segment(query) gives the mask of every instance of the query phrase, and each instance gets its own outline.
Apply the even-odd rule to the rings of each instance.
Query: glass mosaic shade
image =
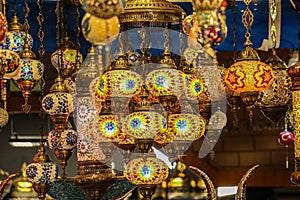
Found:
[[[268,65],[259,61],[239,61],[230,66],[225,74],[224,79],[226,85],[232,90],[239,93],[246,92],[259,92],[264,90],[272,85],[274,78],[274,73],[271,67]]]
[[[198,115],[190,114],[173,114],[169,116],[168,123],[168,131],[170,135],[174,135],[174,140],[187,140],[191,141],[196,140],[202,137],[205,131],[205,119],[202,117]]]
[[[95,96],[99,101],[103,101],[106,97],[110,96],[111,97],[132,97],[138,90],[141,86],[142,82],[141,76],[135,72],[128,70],[113,70],[105,73],[100,77],[95,86]]]
[[[196,75],[192,74],[187,74],[185,75],[186,85],[186,91],[185,95],[188,100],[196,100],[200,98],[200,96],[204,90],[204,86],[200,77]]]
[[[1,108],[0,109],[0,127],[1,127],[7,124],[7,123],[9,119],[9,114],[8,113],[5,109]]]
[[[52,151],[61,150],[72,150],[76,147],[77,143],[77,133],[76,131],[71,129],[66,129],[68,130],[63,130],[60,134],[58,131],[54,130],[53,130],[48,133],[47,142],[48,146]]]
[[[155,112],[151,112],[141,111],[139,112],[134,112],[129,115],[125,117],[124,122],[122,125],[122,129],[125,130],[130,135],[136,139],[142,139],[155,138],[158,133],[166,131],[166,121],[164,117],[160,114]]]
[[[2,49],[10,50],[15,52],[19,52],[23,50],[23,47],[25,43],[26,34],[27,35],[27,39],[30,47],[31,49],[33,45],[33,40],[31,36],[25,32],[23,31],[8,31],[5,38],[2,42],[0,46],[2,47]]]
[[[42,101],[42,106],[45,111],[50,115],[63,115],[72,113],[74,109],[73,106],[73,98],[71,94],[64,92],[57,92],[53,93],[50,93],[45,96]]]
[[[44,162],[46,163],[32,163],[27,166],[26,171],[26,176],[29,181],[35,184],[50,184],[50,183],[55,181],[58,175],[58,170],[55,164],[48,162]]]
[[[20,68],[19,72],[13,79],[17,81],[23,81],[27,80],[32,81],[38,81],[43,75],[44,71],[44,67],[43,63],[38,60],[31,59],[27,59],[21,59],[20,62]]]
[[[1,58],[3,63],[3,67],[5,67],[6,71],[6,72],[2,78],[9,79],[15,76],[19,73],[20,68],[19,64],[20,62],[20,58],[18,54],[18,53],[15,52],[10,50],[2,49],[0,51],[0,58]]]
[[[68,48],[64,48],[66,49],[59,49],[52,53],[51,58],[51,62],[53,66],[58,70],[60,57],[62,54],[63,69],[70,70],[76,69],[75,68],[77,55],[77,51],[74,47],[74,49]],[[78,51],[79,62],[82,62],[83,58],[82,54],[79,52]]]
[[[184,91],[186,90],[185,74],[182,72],[178,70],[174,69],[158,69],[149,73],[146,78],[146,85],[150,92],[157,96],[174,95],[178,97],[184,95]]]
[[[137,158],[132,160],[126,165],[125,170],[125,175],[126,177],[131,183],[139,185],[144,184],[159,184],[166,180],[168,176],[168,166],[161,160],[157,158],[152,158],[148,157],[146,158]]]
[[[109,142],[120,142],[118,141],[122,138],[122,134],[121,129],[120,129],[116,119],[116,116],[112,115],[101,115],[97,118],[96,123],[94,121],[94,128],[97,133],[100,137],[108,139]]]

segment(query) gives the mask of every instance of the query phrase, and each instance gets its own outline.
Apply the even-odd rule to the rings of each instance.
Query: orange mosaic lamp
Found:
[[[247,31],[245,35],[246,41],[244,44],[244,49],[240,53],[237,59],[237,62],[230,66],[226,72],[224,76],[224,81],[227,86],[232,90],[239,93],[241,95],[242,99],[250,113],[250,124],[252,121],[252,111],[255,103],[260,92],[266,89],[271,86],[274,80],[274,73],[272,67],[262,62],[260,62],[260,58],[258,54],[252,47],[252,43],[250,40],[251,35],[250,32],[250,28],[254,20],[254,17],[249,7],[251,0],[244,0],[246,7],[245,11],[242,17],[242,21]]]

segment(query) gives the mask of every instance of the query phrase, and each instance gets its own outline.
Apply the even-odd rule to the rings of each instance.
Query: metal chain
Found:
[[[250,9],[249,8],[249,4],[253,1],[251,0],[244,0],[245,5],[246,3],[246,8],[242,16],[242,22],[243,24],[246,29],[245,37],[249,40],[251,36],[250,31],[250,29],[252,25],[254,20],[254,16]]]
[[[76,62],[78,62],[79,64],[80,60],[79,55],[80,45],[81,47],[79,39],[81,28],[80,30],[79,19],[80,15],[79,8],[79,1],[75,1],[75,16],[76,26],[75,30],[76,36],[76,51],[77,49],[76,56]]]
[[[233,11],[233,24],[234,22],[233,27],[233,61],[236,62],[237,54],[237,49],[236,45],[237,41],[237,26],[236,21],[237,23],[237,18],[236,14],[237,15],[236,3],[234,0]]]
[[[165,51],[169,50],[170,44],[170,40],[169,36],[170,36],[169,30],[167,26],[168,25],[166,25],[163,31],[164,41],[164,47]]]
[[[275,20],[277,16],[277,13],[276,4],[275,0],[272,0],[271,4],[270,5],[270,9],[271,25],[271,36],[273,47],[274,49],[276,46],[276,39],[277,41],[276,34],[277,34],[276,31]]]
[[[38,0],[37,2],[39,10],[38,17],[37,19],[39,24],[38,39],[39,37],[40,45],[39,50],[38,50],[40,57],[44,57],[43,56],[45,52],[44,46],[43,44],[43,40],[45,35],[42,27],[43,26],[44,18],[44,17],[42,13],[42,9],[44,4],[44,0]]]
[[[24,22],[24,26],[26,34],[28,34],[28,30],[29,32],[30,26],[28,20],[28,15],[30,11],[30,9],[26,0],[24,0],[24,4],[25,8],[24,13],[24,19],[25,17]]]

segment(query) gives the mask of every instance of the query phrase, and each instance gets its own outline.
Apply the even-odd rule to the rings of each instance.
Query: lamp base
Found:
[[[138,185],[138,189],[139,193],[143,196],[143,200],[151,200],[151,198],[155,192],[157,185],[151,184],[145,184],[143,185]]]
[[[114,178],[110,168],[107,166],[98,161],[81,161],[83,162],[78,162],[78,175],[74,178],[75,185],[83,189],[86,196],[91,200],[99,200],[105,193],[107,188],[116,182]]]
[[[141,153],[148,153],[152,147],[154,142],[154,139],[150,138],[146,138],[148,139],[139,139],[135,140],[137,141],[137,146],[139,149]]]
[[[35,191],[38,195],[38,198],[41,200],[45,199],[46,197],[46,195],[50,188],[50,185],[48,184],[33,184],[33,187]]]

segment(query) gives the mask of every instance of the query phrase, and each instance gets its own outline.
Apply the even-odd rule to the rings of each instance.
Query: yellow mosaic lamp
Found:
[[[144,198],[142,199],[146,200],[150,200],[155,191],[157,185],[160,184],[167,179],[169,171],[168,170],[168,166],[161,160],[157,158],[149,157],[144,157],[142,158],[137,158],[132,160],[126,165],[125,170],[125,175],[126,179],[130,181],[132,183],[138,185],[139,192]]]
[[[93,14],[87,13],[83,16],[83,18],[81,24],[81,28],[83,35],[87,41],[88,41],[96,45],[104,45],[113,41],[116,39],[120,31],[120,27],[119,20],[117,16],[112,17],[108,19],[102,19],[92,15]]]

